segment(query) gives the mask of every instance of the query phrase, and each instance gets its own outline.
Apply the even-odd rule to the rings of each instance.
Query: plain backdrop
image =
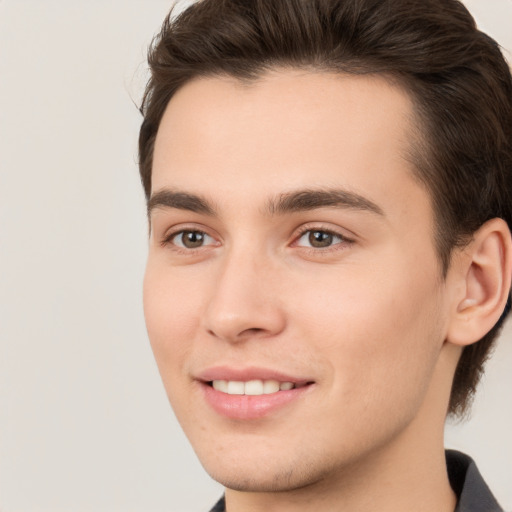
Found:
[[[146,76],[145,54],[147,46],[173,2],[158,0],[0,0],[0,511],[5,512],[132,512],[187,512],[208,510],[223,491],[202,470],[171,412],[147,341],[141,305],[141,287],[146,251],[146,224],[144,202],[136,164],[136,143],[140,118],[137,108]],[[512,330],[509,325],[488,368],[469,423],[447,427],[447,445],[473,454],[488,483],[507,510],[512,510]],[[468,0],[468,4],[483,29],[491,33],[505,48],[512,49],[512,0]]]

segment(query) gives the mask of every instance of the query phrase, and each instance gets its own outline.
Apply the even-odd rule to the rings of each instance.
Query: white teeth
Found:
[[[227,384],[227,393],[233,395],[243,395],[245,391],[245,386],[244,382],[238,381],[228,381]]]
[[[219,391],[226,393],[228,392],[228,382],[225,380],[216,380],[212,382],[213,388]]]
[[[211,382],[214,389],[221,392],[233,395],[250,395],[255,396],[275,393],[281,390],[284,391],[293,389],[296,385],[291,382],[281,382],[274,380],[253,380],[245,382],[240,381],[215,380]]]
[[[265,394],[269,394],[274,393],[279,391],[279,382],[274,380],[270,380],[268,381],[264,381],[263,384],[263,393]]]
[[[259,380],[252,380],[245,383],[245,393],[243,394],[250,395],[260,395],[264,393],[264,385],[263,381]]]

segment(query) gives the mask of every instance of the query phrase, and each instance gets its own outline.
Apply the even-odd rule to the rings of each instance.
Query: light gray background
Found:
[[[202,470],[170,411],[147,340],[142,313],[141,286],[146,251],[144,202],[136,168],[136,140],[140,118],[133,102],[138,103],[146,77],[145,50],[172,2],[159,0],[30,0],[0,0],[0,508],[1,512],[206,511],[222,491]],[[469,423],[447,428],[447,445],[472,453],[503,506],[512,511],[512,371],[512,330],[509,326],[490,365]],[[467,0],[482,27],[504,46],[512,50],[512,0]]]

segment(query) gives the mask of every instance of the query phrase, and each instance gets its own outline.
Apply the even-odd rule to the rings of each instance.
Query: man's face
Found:
[[[287,70],[268,74],[253,84],[243,85],[231,78],[207,78],[188,83],[172,98],[159,128],[154,153],[150,248],[144,287],[145,314],[152,347],[170,401],[183,428],[208,473],[228,487],[249,490],[292,489],[333,476],[403,442],[422,426],[447,328],[447,296],[433,242],[433,215],[428,195],[413,177],[410,163],[404,158],[410,141],[412,108],[408,96],[381,78],[307,73]]]

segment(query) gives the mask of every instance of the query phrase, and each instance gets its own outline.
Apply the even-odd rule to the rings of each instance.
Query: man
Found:
[[[512,162],[512,79],[496,43],[477,30],[467,10],[456,0],[202,0],[173,20],[168,17],[150,53],[151,76],[142,108],[144,119],[140,135],[140,171],[148,202],[150,245],[144,288],[145,314],[150,340],[171,405],[205,469],[227,489],[214,511],[501,511],[470,458],[442,449],[445,415],[465,413],[487,356],[508,311],[512,268],[511,220]]]

